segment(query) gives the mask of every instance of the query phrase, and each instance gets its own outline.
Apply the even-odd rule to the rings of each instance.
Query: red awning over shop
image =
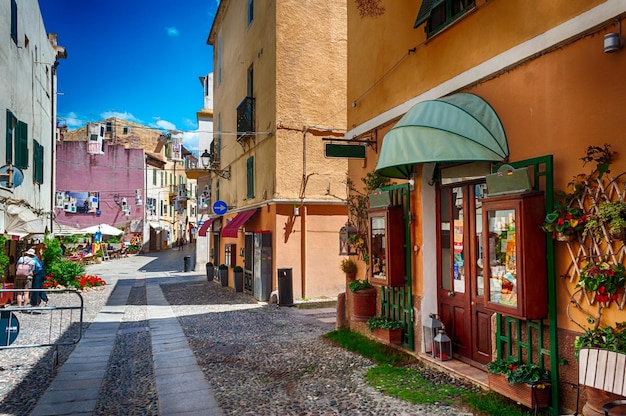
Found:
[[[238,229],[253,215],[256,213],[257,209],[251,209],[253,210],[244,211],[239,213],[222,229],[221,236],[226,237],[236,238],[238,233]]]
[[[207,220],[203,223],[198,232],[198,236],[206,237],[207,231],[211,225],[214,220],[218,218],[216,217],[215,217]]]

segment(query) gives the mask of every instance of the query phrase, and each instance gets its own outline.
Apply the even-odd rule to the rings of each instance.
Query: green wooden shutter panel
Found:
[[[24,169],[28,169],[28,125],[23,122],[18,120],[17,125],[17,139],[15,149],[15,165],[19,168]]]
[[[247,178],[247,198],[253,198],[254,196],[254,157],[249,157],[246,162]]]
[[[13,162],[13,144],[15,135],[14,132],[15,117],[11,111],[7,109],[6,112],[6,163],[9,164]]]

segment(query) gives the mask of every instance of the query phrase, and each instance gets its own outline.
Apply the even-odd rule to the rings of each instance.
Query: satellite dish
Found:
[[[10,165],[7,165],[0,167],[0,186],[7,188],[16,188],[20,186],[23,182],[24,176],[20,169]],[[11,179],[9,182],[9,175],[11,175]]]

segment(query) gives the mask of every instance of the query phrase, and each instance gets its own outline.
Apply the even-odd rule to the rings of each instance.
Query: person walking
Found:
[[[17,294],[17,304],[18,308],[28,306],[30,295],[29,289],[31,289],[35,264],[34,258],[35,256],[35,249],[30,248],[17,260],[15,286],[18,291]]]
[[[43,262],[44,261],[39,258],[36,254],[33,258],[35,263],[33,275],[32,288],[35,289],[44,289],[45,273],[45,266]],[[49,299],[46,292],[42,290],[38,291],[33,291],[31,298],[31,306],[40,306],[41,302],[44,301],[44,306],[47,305]]]
[[[182,236],[180,238],[179,236],[178,243],[179,247],[179,251],[182,251],[184,248],[184,240]]]

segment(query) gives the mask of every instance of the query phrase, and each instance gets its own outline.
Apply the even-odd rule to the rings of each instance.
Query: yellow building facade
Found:
[[[623,109],[626,102],[626,87],[620,80],[626,70],[626,53],[618,40],[626,8],[624,2],[607,0],[533,2],[496,0],[399,2],[392,0],[364,2],[349,0],[348,4],[348,37],[347,138],[377,140],[377,146],[368,148],[366,161],[349,161],[349,175],[356,184],[368,173],[375,171],[392,176],[396,185],[411,190],[405,218],[409,231],[406,237],[406,287],[400,290],[383,287],[378,296],[378,310],[385,312],[399,306],[389,296],[399,296],[405,308],[403,318],[412,329],[405,332],[404,347],[437,365],[449,365],[431,359],[430,345],[425,345],[423,329],[431,312],[438,315],[452,341],[454,361],[468,365],[465,375],[489,387],[485,365],[504,352],[509,341],[513,352],[525,356],[529,352],[504,332],[509,322],[529,332],[532,358],[553,373],[552,412],[574,408],[578,365],[573,355],[575,337],[591,326],[605,327],[624,320],[623,287],[614,303],[602,308],[579,290],[580,271],[592,258],[623,262],[623,247],[616,243],[594,242],[587,236],[570,243],[553,242],[548,236],[545,251],[547,280],[535,280],[518,269],[528,297],[526,311],[501,308],[485,296],[495,284],[483,270],[487,247],[482,244],[488,211],[481,208],[489,199],[487,176],[505,162],[517,168],[529,166],[531,186],[544,193],[541,202],[549,212],[558,189],[572,193],[571,180],[581,174],[594,177],[595,160],[583,163],[590,145],[613,153],[609,174],[600,180],[606,199],[624,199],[620,174],[626,170]],[[479,156],[459,135],[473,140],[476,133],[469,122],[456,123],[443,132],[454,111],[440,108],[468,99],[497,116],[498,126],[506,137],[501,156]],[[602,198],[576,198],[573,203],[592,215]],[[530,334],[527,323],[537,323],[543,346],[550,353],[538,354],[537,335]],[[523,319],[534,304],[542,304],[541,319]],[[549,175],[535,175],[538,166],[547,160]],[[352,328],[365,331],[363,324],[351,321]],[[401,123],[412,126],[400,132]],[[527,271],[535,260],[526,260]],[[570,307],[574,298],[580,309]],[[515,301],[522,303],[522,292]]]
[[[329,159],[324,156],[324,138],[343,138],[346,126],[346,7],[340,2],[312,1],[304,7],[298,3],[269,0],[252,2],[221,1],[208,40],[214,49],[214,95],[213,122],[214,130],[210,168],[211,205],[218,203],[224,210],[213,211],[205,220],[211,225],[200,229],[200,238],[205,232],[210,241],[210,262],[229,265],[229,285],[234,286],[232,268],[239,265],[245,269],[246,290],[253,291],[252,286],[262,284],[262,294],[254,293],[258,299],[267,300],[269,291],[278,289],[277,269],[291,269],[294,298],[333,297],[344,290],[345,279],[339,269],[339,254],[338,232],[347,220],[345,201],[347,163],[345,159]],[[264,256],[263,273],[255,269],[254,245],[261,241],[271,253]],[[322,21],[326,24],[307,25],[302,22]]]

